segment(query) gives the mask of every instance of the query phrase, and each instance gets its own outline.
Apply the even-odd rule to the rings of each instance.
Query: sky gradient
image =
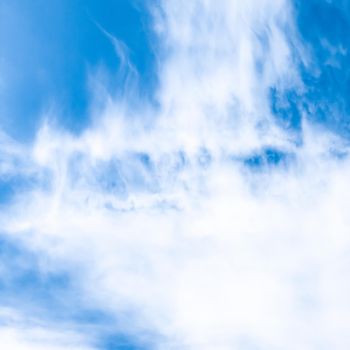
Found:
[[[350,102],[350,0],[148,0],[51,0],[0,0],[0,348],[12,350],[227,350],[349,349],[350,299],[350,221],[348,213],[350,202],[349,178]]]

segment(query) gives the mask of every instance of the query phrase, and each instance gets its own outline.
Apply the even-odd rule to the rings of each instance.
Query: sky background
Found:
[[[348,273],[350,265],[349,207],[350,69],[350,2],[346,0],[247,0],[244,4],[234,0],[100,0],[0,0],[0,342],[8,350],[73,349],[166,349],[349,349],[350,310]]]
[[[154,69],[155,53],[152,47],[151,19],[146,9],[146,3],[134,1],[106,1],[99,3],[95,1],[52,1],[49,7],[45,1],[5,1],[1,1],[1,44],[2,48],[1,63],[2,80],[1,99],[1,122],[10,134],[23,139],[32,139],[40,123],[40,115],[51,109],[57,110],[59,121],[65,127],[75,132],[81,131],[88,122],[89,95],[88,72],[100,69],[105,70],[107,87],[115,92],[118,88],[118,84],[115,80],[120,62],[113,46],[103,30],[116,37],[127,45],[130,57],[140,76],[140,84],[144,94],[148,94],[154,79]]]

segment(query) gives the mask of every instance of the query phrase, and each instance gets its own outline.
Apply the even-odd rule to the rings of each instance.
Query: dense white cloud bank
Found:
[[[0,215],[0,225],[7,234],[20,240],[46,258],[48,270],[64,266],[76,273],[83,300],[120,317],[117,327],[135,336],[150,332],[154,349],[348,349],[350,342],[348,328],[350,313],[348,270],[349,266],[349,216],[350,192],[348,186],[350,171],[346,142],[304,121],[300,135],[279,126],[270,109],[269,92],[270,87],[303,89],[298,72],[298,60],[307,60],[307,54],[296,34],[291,3],[285,0],[240,1],[216,0],[171,0],[162,2],[160,8],[154,8],[154,28],[160,40],[159,88],[157,92],[158,108],[141,103],[136,107],[124,99],[108,98],[104,108],[97,112],[92,126],[79,136],[73,136],[48,124],[42,127],[32,148],[26,149],[12,144],[4,138],[1,144],[2,174],[23,174],[39,179],[27,190],[23,190]],[[266,160],[266,149],[282,153],[282,162]],[[248,162],[254,155],[262,161],[257,168]]]

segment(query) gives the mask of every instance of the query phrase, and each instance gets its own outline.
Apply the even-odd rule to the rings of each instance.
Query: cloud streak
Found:
[[[313,349],[328,348],[347,349],[350,343],[347,326],[350,315],[349,284],[346,277],[349,261],[348,206],[350,199],[347,183],[349,176],[348,146],[346,141],[310,122],[307,110],[299,110],[303,117],[300,131],[284,127],[271,109],[270,89],[304,91],[299,65],[307,64],[308,56],[295,28],[293,3],[285,0],[244,1],[162,1],[149,10],[154,14],[154,30],[159,41],[159,85],[156,93],[157,107],[144,102],[130,103],[127,97],[107,97],[104,106],[96,111],[91,125],[79,137],[46,124],[39,130],[33,147],[25,150],[7,140],[1,144],[1,156],[4,160],[1,172],[32,174],[37,180],[30,188],[18,192],[0,215],[0,225],[4,234],[23,243],[46,261],[50,269],[66,267],[77,282],[77,289],[86,303],[114,315],[116,332],[124,332],[151,345],[151,349]],[[13,331],[10,339],[19,339]]]

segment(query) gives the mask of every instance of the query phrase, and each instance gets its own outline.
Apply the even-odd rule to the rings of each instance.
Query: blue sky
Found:
[[[16,350],[66,349],[191,349],[349,349],[347,327],[350,316],[348,272],[350,241],[348,237],[349,174],[350,98],[350,2],[346,0],[267,0],[257,1],[201,0],[102,0],[0,0],[0,336],[7,347]],[[302,331],[305,326],[310,327],[309,335]]]
[[[143,2],[131,1],[105,1],[97,3],[96,1],[51,1],[49,7],[45,1],[5,1],[1,1],[1,36],[2,54],[1,58],[4,84],[1,101],[1,122],[9,133],[19,138],[32,139],[40,122],[40,116],[51,108],[57,109],[59,123],[75,132],[79,132],[88,122],[89,97],[88,78],[89,71],[100,68],[106,70],[106,76],[112,77],[106,82],[109,90],[118,90],[118,82],[113,81],[113,75],[117,75],[120,62],[112,44],[101,28],[125,42],[129,49],[130,58],[140,74],[140,87],[146,96],[154,83],[154,52],[152,46],[152,35],[150,29],[150,17]]]
[[[2,61],[1,123],[5,131],[16,138],[32,140],[44,114],[54,110],[59,124],[74,132],[80,132],[89,122],[89,103],[91,96],[88,84],[89,72],[99,69],[105,70],[103,83],[110,93],[117,93],[122,84],[117,75],[120,64],[120,60],[111,42],[101,28],[125,43],[132,63],[138,71],[140,92],[148,98],[152,98],[157,79],[156,74],[157,56],[162,55],[157,50],[157,43],[153,32],[150,11],[155,2],[127,1],[104,1],[97,4],[96,1],[52,1],[49,6],[43,1],[22,1],[1,2],[1,29]],[[347,13],[349,5],[347,1],[311,1],[307,2],[295,1],[295,18],[298,31],[312,56],[310,67],[301,67],[303,81],[308,88],[308,93],[301,96],[294,90],[284,92],[283,98],[287,108],[281,108],[278,103],[280,95],[276,89],[272,87],[271,100],[272,107],[277,106],[275,113],[287,125],[300,126],[300,118],[297,104],[326,103],[332,112],[325,111],[321,108],[314,115],[314,119],[341,133],[348,133],[348,124],[345,116],[348,111],[348,57],[345,53],[349,47],[349,20]]]

